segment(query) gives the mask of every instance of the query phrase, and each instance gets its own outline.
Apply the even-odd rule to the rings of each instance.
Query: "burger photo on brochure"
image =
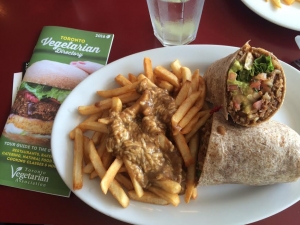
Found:
[[[19,142],[27,144],[38,145],[46,147],[50,147],[50,141],[52,128],[55,116],[60,106],[71,91],[79,83],[95,70],[100,69],[103,65],[91,62],[72,62],[69,64],[46,60],[42,60],[34,63],[27,69],[23,80],[18,90],[15,100],[3,131],[4,136],[13,141]]]

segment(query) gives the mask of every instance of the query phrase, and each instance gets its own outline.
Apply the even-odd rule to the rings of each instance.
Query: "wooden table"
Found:
[[[133,0],[122,1],[116,0],[105,1],[79,0],[66,0],[62,1],[54,0],[39,1],[35,0],[20,1],[12,0],[8,1],[0,0],[0,41],[1,67],[0,71],[1,77],[0,92],[1,100],[0,127],[3,128],[10,110],[13,72],[21,72],[23,63],[29,60],[42,27],[48,25],[54,25],[115,34],[109,61],[111,62],[134,53],[150,49],[161,47],[159,41],[154,37],[147,8],[146,1],[141,0],[137,1]],[[300,58],[300,52],[294,40],[298,32],[275,25],[260,17],[250,10],[240,1],[206,0],[202,16],[197,38],[192,44],[215,44],[233,46],[242,46],[247,40],[251,40],[251,45],[263,47],[273,52],[282,60],[289,64],[293,59]],[[95,210],[84,203],[73,194],[69,198],[65,198],[7,187],[0,185],[0,222],[13,223],[42,224],[103,224],[120,225],[125,223],[109,217]],[[300,201],[282,212],[252,224],[255,225],[280,225],[285,224],[298,225],[300,220]]]

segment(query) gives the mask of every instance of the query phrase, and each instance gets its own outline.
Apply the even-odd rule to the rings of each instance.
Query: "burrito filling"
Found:
[[[254,124],[265,120],[271,116],[278,107],[283,99],[284,85],[283,74],[276,62],[273,61],[271,56],[252,51],[244,52],[240,52],[228,71],[227,83],[228,105],[228,111],[235,121],[242,124]]]

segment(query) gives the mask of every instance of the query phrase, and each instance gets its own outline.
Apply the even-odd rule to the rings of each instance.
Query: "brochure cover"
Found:
[[[22,81],[18,90],[5,126],[0,139],[0,185],[4,185],[34,191],[68,197],[70,195],[70,191],[60,177],[53,163],[50,144],[52,127],[55,116],[60,106],[74,87],[88,76],[95,71],[106,65],[110,51],[114,36],[113,34],[94,32],[54,26],[46,26],[42,30],[28,65]]]

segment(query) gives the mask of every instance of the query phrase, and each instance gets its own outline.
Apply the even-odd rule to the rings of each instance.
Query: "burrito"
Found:
[[[198,184],[203,186],[208,185],[215,185],[228,183],[235,184],[258,185],[265,185],[296,181],[300,176],[300,137],[298,133],[284,124],[271,120],[251,128],[240,126],[234,123],[230,120],[227,122],[222,114],[219,112],[214,114],[202,129],[201,141],[202,145],[199,150],[198,165]]]
[[[245,45],[235,52],[213,63],[203,75],[207,85],[207,100],[217,106],[222,106],[222,112],[226,119],[230,116],[235,123],[245,126],[255,126],[270,119],[279,109],[283,103],[286,89],[286,84],[284,71],[278,59],[271,53],[264,49],[251,47],[248,42]]]

